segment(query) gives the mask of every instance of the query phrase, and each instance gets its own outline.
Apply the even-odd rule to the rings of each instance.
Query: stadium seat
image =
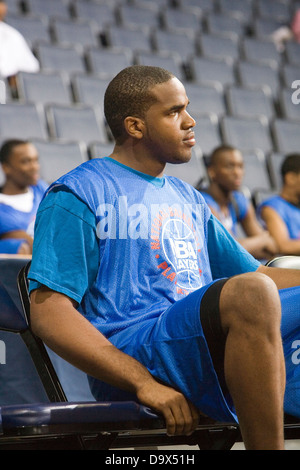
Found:
[[[226,115],[221,119],[221,129],[224,142],[230,145],[234,145],[242,151],[248,152],[252,149],[256,150],[260,150],[264,153],[267,153],[271,151],[273,147],[269,127],[265,121],[261,119],[253,119],[239,118]]]
[[[47,121],[51,138],[62,140],[74,140],[74,139],[85,142],[87,146],[89,142],[96,140],[107,142],[107,137],[102,116],[96,108],[86,105],[75,104],[70,106],[62,105],[49,105],[45,107]]]
[[[11,14],[7,16],[6,21],[8,24],[18,30],[24,37],[28,43],[30,47],[34,47],[35,42],[40,41],[51,42],[51,38],[49,28],[49,21],[47,17],[43,16],[39,16],[35,14],[29,15],[24,15],[20,14],[16,15],[11,15]]]
[[[190,35],[184,32],[178,32],[162,30],[156,30],[153,34],[153,46],[155,51],[160,52],[175,52],[181,56],[183,62],[185,62],[190,55],[197,53],[194,35]]]
[[[283,118],[291,121],[295,121],[299,123],[300,125],[300,108],[299,103],[297,104],[292,101],[292,96],[295,90],[290,87],[290,88],[285,87],[287,88],[282,88],[279,92],[279,99],[278,99]],[[299,98],[300,94],[298,94]],[[300,80],[299,83],[300,85]]]
[[[167,30],[171,32],[182,31],[193,31],[194,33],[198,33],[202,31],[202,16],[199,12],[197,15],[197,10],[185,10],[178,8],[166,8],[161,14],[162,27]]]
[[[108,47],[121,47],[130,49],[133,53],[139,51],[152,51],[152,49],[149,30],[147,28],[138,26],[129,28],[129,27],[109,25],[103,32],[105,36]]]
[[[87,67],[90,73],[101,76],[113,78],[119,71],[133,63],[133,55],[131,49],[123,47],[112,47],[103,49],[90,47],[86,51],[86,55]]]
[[[201,12],[206,13],[212,11],[216,8],[216,1],[214,0],[177,0],[176,4],[177,4],[178,8],[180,8],[183,10],[190,9],[195,10],[199,9]]]
[[[81,51],[78,47],[72,46],[65,46],[53,44],[38,43],[35,50],[41,66],[42,71],[58,71],[67,73],[67,74],[79,72],[86,72],[86,68]]]
[[[46,17],[53,18],[57,17],[61,18],[70,19],[70,13],[68,3],[64,1],[60,0],[53,0],[45,2],[44,0],[23,0],[23,3],[27,12],[32,13],[30,14],[45,15]]]
[[[46,72],[32,73],[20,72],[17,77],[17,85],[19,98],[27,102],[38,103],[44,103],[42,104],[50,103],[71,104],[72,98],[67,78],[61,72]]]
[[[122,4],[116,7],[116,11],[117,17],[120,25],[126,28],[135,27],[137,25],[141,27],[146,27],[155,28],[159,27],[159,20],[158,9],[151,4],[148,5],[142,4],[142,7],[138,2],[132,5],[128,4]]]
[[[300,75],[300,64],[294,65],[295,64],[284,63],[282,66],[281,70],[281,74],[283,83],[283,86],[287,87],[291,87],[292,83],[297,79],[299,79]]]
[[[276,99],[278,91],[280,87],[280,82],[278,70],[276,66],[268,64],[261,64],[252,62],[244,61],[239,61],[237,64],[237,70],[238,82],[243,86],[249,88],[261,88],[263,87],[271,92],[274,99]]]
[[[165,169],[165,175],[176,177],[190,184],[195,187],[200,180],[207,183],[208,179],[206,168],[204,161],[202,157],[200,149],[196,147],[193,147],[192,155],[191,159],[188,163],[182,164],[175,164],[167,163]]]
[[[161,52],[163,53],[155,52],[157,53],[151,52],[152,53],[146,52],[140,52],[135,55],[135,63],[142,65],[147,65],[156,66],[164,68],[168,70],[181,80],[184,80],[186,77],[180,55],[175,52]]]
[[[30,103],[11,102],[9,103],[0,105],[0,142],[10,138],[29,139],[36,138],[47,139],[47,132],[45,122],[44,110],[38,105]]]
[[[235,71],[232,63],[225,60],[215,60],[209,59],[195,55],[190,57],[189,64],[191,75],[193,80],[203,84],[212,83],[218,83],[225,87],[225,86],[236,83]]]
[[[243,152],[244,167],[245,171],[243,181],[243,185],[250,191],[251,195],[258,190],[271,190],[272,188],[266,160],[265,156],[262,152],[255,151],[251,152]]]
[[[291,13],[289,5],[289,2],[284,2],[280,0],[257,0],[256,9],[258,16],[264,18],[270,18],[275,19],[279,21],[284,24],[288,24],[291,19]]]
[[[249,118],[253,118],[263,116],[269,120],[273,118],[275,114],[273,103],[269,94],[262,89],[250,89],[243,87],[231,86],[226,89],[225,93],[229,114],[236,117]]]
[[[97,24],[98,31],[102,31],[103,28],[109,24],[116,24],[116,19],[114,11],[114,2],[98,3],[93,1],[79,0],[73,1],[70,6],[73,16],[78,19],[89,21],[93,21]]]
[[[242,55],[246,61],[263,64],[267,64],[276,66],[280,64],[281,57],[273,41],[263,40],[257,38],[245,36],[242,41],[241,47],[242,51]]]
[[[90,143],[88,150],[89,154],[89,155],[91,159],[96,158],[102,158],[108,156],[112,153],[114,148],[114,144],[111,142],[107,143],[95,142]]]
[[[193,130],[194,130],[197,145],[199,146],[204,157],[210,154],[213,149],[221,144],[221,138],[218,119],[216,115],[197,115],[193,115],[196,121],[196,125]]]
[[[94,21],[90,20],[75,19],[74,21],[59,19],[54,19],[51,23],[51,30],[53,41],[59,45],[73,46],[76,45],[83,49],[89,46],[93,46],[97,47],[100,46],[100,40],[98,36],[99,33]]]
[[[186,81],[184,84],[188,98],[190,102],[188,107],[188,111],[191,115],[206,114],[212,113],[218,116],[218,117],[223,116],[226,112],[224,97],[222,87],[213,84],[209,85],[202,85],[198,83]]]
[[[276,151],[280,153],[285,154],[293,152],[299,152],[300,146],[300,142],[299,123],[286,120],[282,119],[275,119],[272,125],[273,139],[274,137]]]
[[[239,58],[239,44],[236,37],[231,35],[213,34],[201,34],[198,38],[198,45],[200,49],[202,55],[207,58],[217,60],[223,60],[225,59],[234,61]]]
[[[222,33],[232,33],[236,35],[240,38],[244,33],[244,27],[242,22],[236,16],[220,13],[211,12],[206,15],[206,21],[207,29],[209,33],[214,35]]]
[[[282,185],[281,170],[281,166],[285,157],[284,156],[283,154],[275,152],[271,152],[271,153],[267,155],[267,160],[273,188],[277,191],[281,190]]]
[[[251,21],[253,17],[253,1],[251,0],[218,0],[218,4],[220,12],[223,14],[230,14],[234,16],[238,16],[240,18],[246,18]]]
[[[109,78],[104,78],[91,74],[74,74],[71,79],[72,88],[75,102],[92,106],[97,106],[102,109],[105,91],[110,80]]]
[[[253,31],[254,35],[257,39],[264,40],[269,40],[271,39],[271,35],[282,25],[280,21],[277,21],[273,19],[256,17],[253,22]]]
[[[68,142],[50,141],[32,140],[37,149],[39,156],[41,178],[49,184],[53,182],[58,178],[76,167],[88,159],[88,155],[86,145],[82,142],[74,141]]]
[[[285,46],[285,52],[286,62],[293,65],[299,66],[300,48],[300,44],[296,42],[290,41],[288,41]]]

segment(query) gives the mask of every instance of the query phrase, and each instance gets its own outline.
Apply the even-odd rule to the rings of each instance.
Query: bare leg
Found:
[[[235,405],[242,435],[246,449],[262,449],[267,450],[284,448],[283,421],[283,404],[285,385],[285,367],[280,330],[281,306],[277,288],[270,279],[259,273],[249,273],[231,278],[224,286],[221,293],[220,304],[221,323],[227,334],[225,350],[225,379]]]

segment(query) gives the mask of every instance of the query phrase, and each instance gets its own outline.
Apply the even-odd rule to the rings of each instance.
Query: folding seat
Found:
[[[88,158],[87,147],[83,142],[75,141],[64,142],[54,141],[50,141],[32,140],[37,149],[39,156],[41,178],[45,181],[50,184],[58,178],[89,159]]]
[[[161,14],[162,25],[164,29],[175,32],[183,30],[198,32],[202,31],[202,16],[200,12],[197,12],[197,9],[193,10],[184,9],[178,8],[166,8]]]
[[[254,36],[258,39],[269,40],[271,37],[272,33],[278,29],[282,25],[280,22],[273,19],[256,17],[253,22],[253,30]]]
[[[35,42],[40,41],[49,42],[50,44],[51,40],[49,25],[49,21],[47,17],[43,16],[39,16],[35,14],[30,15],[9,15],[6,20],[7,23],[19,31],[24,37],[30,46],[33,47]]]
[[[101,158],[109,156],[113,151],[114,147],[114,143],[112,142],[105,143],[99,142],[93,142],[89,145],[88,150],[90,159],[97,158]]]
[[[270,91],[275,99],[277,98],[278,91],[280,87],[280,82],[279,75],[277,67],[269,64],[262,64],[245,61],[239,61],[237,64],[237,75],[239,83],[243,86],[249,88],[260,88],[264,87]]]
[[[62,46],[58,45],[50,44],[39,43],[36,48],[37,57],[39,59],[42,71],[59,71],[67,73],[86,72],[86,68],[81,51],[78,47],[72,46]]]
[[[271,94],[266,92],[263,88],[259,89],[248,88],[236,86],[231,86],[226,89],[225,94],[227,104],[229,113],[230,114],[236,117],[249,118],[253,118],[263,116],[269,120],[273,118],[275,114],[275,112],[271,98]]]
[[[29,139],[36,138],[47,139],[47,132],[45,124],[45,119],[42,107],[32,103],[10,102],[12,103],[2,104],[0,106],[0,139],[2,142],[6,139],[12,138]]]
[[[181,56],[183,62],[185,62],[189,56],[197,53],[195,41],[193,34],[188,34],[185,32],[177,32],[162,30],[156,30],[153,34],[153,46],[155,51],[160,52],[175,52]]]
[[[191,115],[206,114],[212,113],[218,116],[218,117],[223,116],[226,112],[224,97],[222,88],[212,84],[210,85],[202,85],[198,83],[192,82],[185,82],[184,85],[190,102],[188,107],[188,111]]]
[[[210,34],[229,33],[233,33],[240,37],[244,34],[244,30],[243,23],[237,18],[232,15],[231,16],[227,14],[221,13],[215,13],[213,12],[206,15],[206,21],[207,29]]]
[[[88,21],[94,21],[97,26],[100,32],[106,25],[111,24],[116,24],[116,19],[114,11],[114,4],[106,2],[107,3],[99,3],[92,1],[81,0],[77,0],[71,4],[71,9],[75,18]]]
[[[85,142],[88,146],[89,142],[97,140],[100,141],[107,142],[107,137],[103,120],[99,111],[95,107],[75,104],[70,106],[56,105],[50,105],[45,108],[47,121],[49,128],[50,136],[55,139],[62,140],[74,140],[74,139]]]
[[[242,43],[242,51],[244,60],[251,62],[257,63],[279,65],[281,60],[280,54],[279,54],[273,41],[263,40],[257,38],[251,37],[244,37]]]
[[[280,0],[257,0],[256,6],[257,16],[264,18],[272,18],[284,23],[288,24],[291,19],[291,14],[289,2],[285,2]]]
[[[105,77],[113,78],[118,72],[124,68],[133,64],[133,55],[131,49],[127,47],[112,47],[100,49],[91,47],[86,50],[86,61],[88,70],[93,74]]]
[[[296,121],[300,126],[300,92],[296,91],[300,89],[300,75],[299,78],[299,86],[295,90],[292,88],[282,88],[279,93],[279,103],[283,118],[292,121]]]
[[[294,81],[299,79],[300,75],[300,63],[296,64],[283,63],[281,70],[281,76],[283,84],[283,86],[287,87],[291,87],[291,86]]]
[[[129,49],[133,51],[151,51],[152,49],[150,38],[150,33],[147,28],[141,27],[126,27],[110,25],[104,31],[105,36],[107,43],[108,47],[124,47]]]
[[[271,190],[272,187],[265,156],[263,152],[255,151],[250,152],[243,152],[244,167],[245,173],[244,172],[243,184],[250,192],[252,194],[257,190],[264,189]]]
[[[72,46],[76,44],[82,48],[89,46],[94,46],[96,47],[100,45],[100,41],[98,35],[98,31],[96,27],[94,22],[90,20],[89,21],[80,19],[69,21],[71,20],[54,19],[51,23],[51,30],[53,39],[56,44],[63,45]]]
[[[212,151],[213,149],[221,144],[221,138],[218,120],[216,115],[197,115],[193,115],[196,121],[196,124],[193,130],[195,134],[196,143],[200,149],[204,157],[208,156]]]
[[[300,140],[299,123],[277,118],[272,124],[272,128],[273,136],[276,147],[276,151],[280,153],[285,154],[293,152],[299,152],[300,146]]]
[[[201,55],[207,58],[220,60],[225,59],[236,61],[239,57],[239,43],[236,37],[232,35],[208,34],[201,34],[198,38],[198,47],[199,45]]]
[[[56,72],[46,72],[32,73],[20,72],[17,77],[17,85],[19,98],[27,102],[40,103],[46,104],[47,103],[52,103],[71,104],[72,100],[70,89],[67,80],[62,73]]]
[[[195,11],[198,9],[204,13],[206,13],[212,11],[216,8],[216,4],[215,0],[177,0],[177,3],[178,7],[182,9],[182,10],[191,9]]]
[[[214,83],[218,83],[225,87],[225,86],[236,83],[235,71],[233,65],[231,61],[221,60],[214,60],[194,55],[190,59],[189,64],[193,80],[201,84]]]
[[[261,119],[250,119],[228,116],[224,116],[221,121],[221,129],[224,141],[227,144],[235,146],[241,150],[246,152],[252,149],[259,150],[265,153],[270,152],[273,148],[269,127],[265,121]]]
[[[277,191],[281,190],[282,185],[281,170],[281,166],[284,160],[285,156],[281,153],[275,152],[271,152],[271,153],[267,155],[267,161],[271,178],[273,188]]]
[[[143,4],[142,6],[138,3],[132,5],[128,4],[122,4],[117,7],[116,12],[120,25],[126,28],[135,27],[137,26],[142,27],[146,27],[155,28],[159,27],[159,23],[158,8],[151,4],[147,5]]]
[[[169,176],[173,176],[178,178],[190,184],[195,187],[200,180],[208,182],[208,178],[206,169],[204,161],[202,157],[200,149],[195,146],[192,151],[192,156],[189,162],[182,164],[175,164],[167,163],[165,169],[164,173]]]
[[[49,1],[39,0],[23,0],[23,2],[27,11],[32,14],[44,15],[49,18],[59,17],[61,18],[70,19],[70,14],[68,2],[66,2],[63,0],[53,0]]]
[[[218,8],[221,14],[229,14],[235,16],[248,18],[252,18],[253,12],[253,0],[218,0]]]
[[[184,80],[186,77],[180,55],[174,52],[150,53],[146,52],[140,52],[135,55],[135,61],[137,64],[146,65],[156,66],[164,68],[168,70],[181,80]]]
[[[95,75],[83,74],[74,74],[71,79],[72,86],[75,102],[92,106],[96,106],[103,107],[104,94],[110,80],[111,79],[99,77]]]
[[[290,41],[288,41],[285,46],[285,52],[286,62],[293,65],[299,66],[300,48],[300,44],[296,42]]]

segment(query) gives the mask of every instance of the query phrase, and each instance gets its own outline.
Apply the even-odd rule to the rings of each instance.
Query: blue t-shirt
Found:
[[[248,212],[249,206],[249,201],[242,192],[237,191],[233,191],[232,196],[232,201],[228,203],[229,217],[220,221],[236,238],[238,234],[237,227],[238,223],[242,221],[246,216]],[[217,212],[221,214],[220,207],[213,197],[208,193],[202,190],[201,193],[208,205]]]
[[[30,273],[30,290],[43,284],[72,298],[79,303],[78,309],[107,337],[122,329],[158,316],[171,305],[194,290],[218,278],[256,270],[260,264],[237,243],[211,213],[200,193],[189,185],[174,177],[154,178],[131,169],[108,157],[87,162],[58,180],[52,187],[41,204],[37,215],[32,263]]]
[[[30,188],[33,192],[33,201],[31,210],[27,212],[18,210],[0,201],[0,236],[8,232],[19,230],[27,232],[33,232],[33,228],[38,207],[48,186],[44,181],[39,181],[37,185],[30,186]],[[17,253],[21,244],[25,240],[14,238],[9,239],[4,239],[0,240],[0,253],[13,254]]]
[[[292,204],[284,199],[278,195],[271,197],[264,201],[258,208],[258,214],[260,218],[262,207],[270,207],[276,211],[286,225],[289,235],[290,239],[300,239],[300,208]]]

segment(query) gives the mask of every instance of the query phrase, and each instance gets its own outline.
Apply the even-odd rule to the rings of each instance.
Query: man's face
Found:
[[[195,139],[192,129],[195,125],[195,120],[187,113],[187,107],[189,102],[183,85],[177,78],[173,78],[165,83],[157,85],[152,89],[152,94],[156,97],[156,102],[147,111],[143,120],[145,124],[143,138],[143,143],[152,158],[163,163],[182,163],[190,161],[192,148],[195,144]]]
[[[32,144],[28,143],[26,144],[22,144],[15,147],[9,159],[8,163],[3,164],[3,171],[5,172],[7,179],[11,180],[15,184],[20,187],[24,188],[30,185],[34,185],[38,182],[39,176],[39,168],[40,170],[38,155],[36,148]]]
[[[237,150],[224,150],[221,155],[219,155],[217,162],[209,169],[209,173],[211,178],[213,182],[217,183],[223,190],[229,191],[238,190],[241,186],[244,174],[244,166],[242,154]]]

